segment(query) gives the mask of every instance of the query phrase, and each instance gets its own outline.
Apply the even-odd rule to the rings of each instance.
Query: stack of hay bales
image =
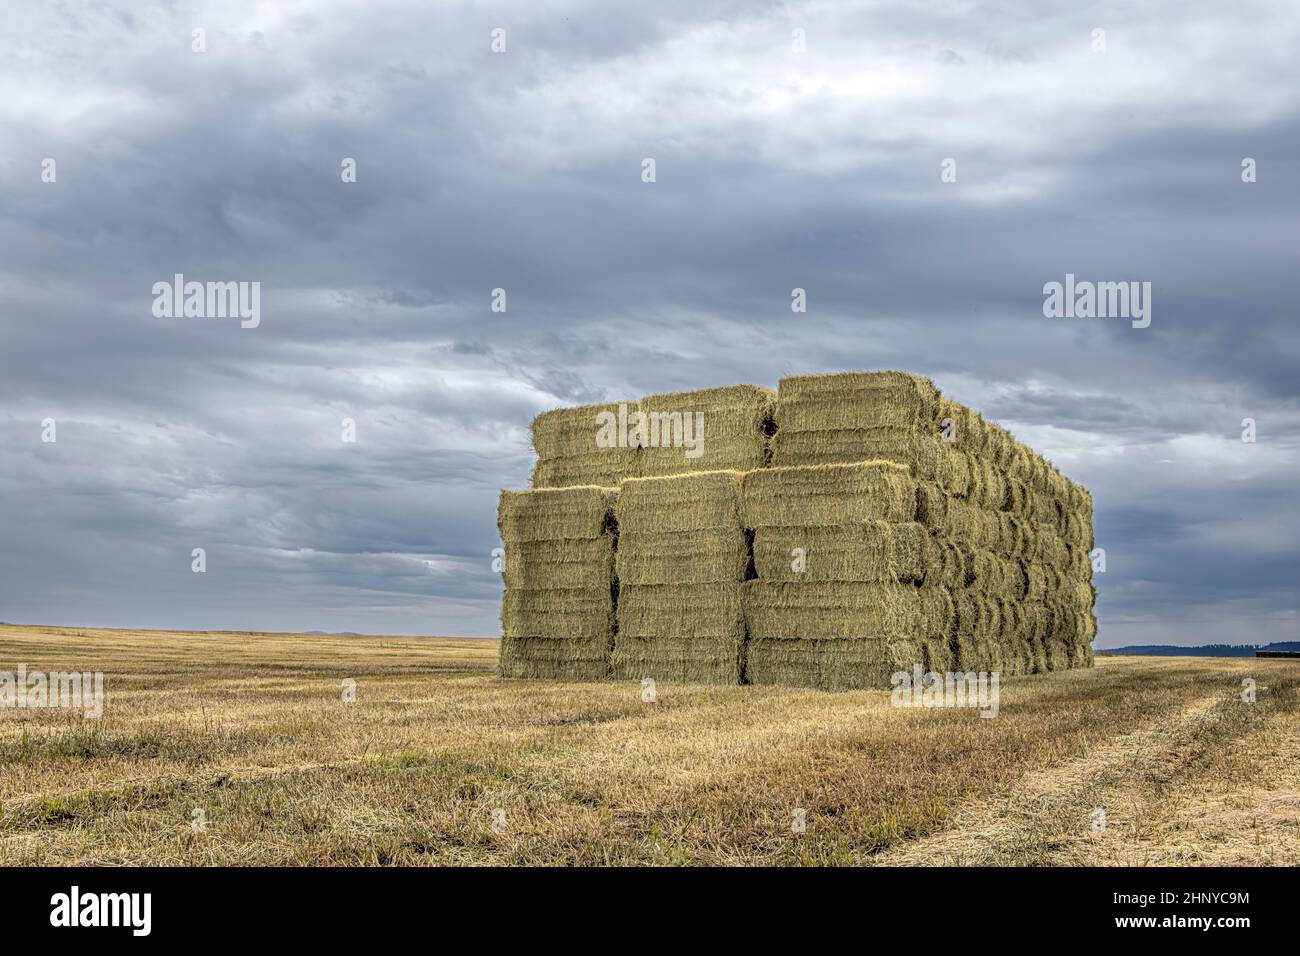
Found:
[[[860,463],[785,467],[748,472],[742,481],[741,512],[746,527],[752,529],[756,578],[744,586],[744,605],[748,630],[747,673],[750,682],[790,684],[838,689],[889,686],[890,675],[915,666],[947,672],[952,664],[950,641],[954,610],[948,587],[960,569],[955,552],[915,521],[916,483],[906,467],[891,462],[871,461]]]
[[[740,591],[749,563],[749,552],[738,514],[740,471],[716,471],[677,476],[631,479],[622,484],[616,508],[619,533],[616,567],[619,581],[616,636],[612,664],[614,677],[637,680],[648,677],[664,681],[735,684],[741,682],[745,634]]]
[[[579,486],[566,488],[501,493],[497,523],[505,549],[502,621],[501,674],[506,677],[591,680],[608,678],[613,635],[615,584],[613,568],[617,534],[612,518],[616,492],[608,487]]]
[[[900,372],[857,372],[785,378],[775,394],[751,384],[648,396],[638,401],[544,412],[532,424],[537,461],[532,492],[503,493],[499,523],[507,549],[502,674],[517,677],[601,678],[797,684],[833,688],[886,687],[897,670],[1034,672],[1091,665],[1095,593],[1091,585],[1092,505],[1090,496],[998,426],[943,396],[928,379]]]
[[[963,670],[998,670],[1010,674],[1085,665],[1091,662],[1090,642],[1096,634],[1088,552],[1091,548],[1091,501],[1087,494],[1003,430],[967,408],[944,398],[929,380],[897,371],[806,376],[783,379],[779,387],[773,455],[774,466],[804,466],[878,458],[905,465],[917,484],[915,519],[929,531],[936,554],[956,555],[960,571],[947,577],[955,613],[950,639],[957,667]]]

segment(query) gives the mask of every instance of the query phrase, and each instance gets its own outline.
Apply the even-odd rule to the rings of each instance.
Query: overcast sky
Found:
[[[1300,5],[1280,2],[996,3],[533,2],[509,4],[270,2],[7,4],[0,62],[0,620],[63,625],[497,635],[500,582],[490,568],[498,490],[528,484],[530,417],[547,407],[838,369],[898,368],[930,375],[947,395],[985,412],[1094,492],[1098,544],[1106,547],[1097,645],[1299,640],[1300,342],[1295,288],[1300,262]],[[152,285],[179,273],[196,280],[261,282],[261,326],[241,329],[239,319],[154,317]],[[1152,282],[1152,322],[1043,317],[1043,284],[1079,279]],[[808,313],[791,313],[792,288],[807,289]],[[206,548],[207,573],[191,573],[191,550]],[[490,311],[492,288],[507,290],[507,312]],[[343,417],[356,419],[356,444],[340,441]],[[1256,419],[1257,442],[1241,441],[1244,417]],[[342,182],[343,159],[356,159],[357,182]],[[493,29],[505,28],[506,52],[491,52]],[[644,158],[656,160],[656,182],[641,181]],[[57,442],[41,441],[44,419],[55,419]],[[1257,182],[1243,183],[1243,159],[1255,160]],[[940,181],[951,157],[958,181]]]

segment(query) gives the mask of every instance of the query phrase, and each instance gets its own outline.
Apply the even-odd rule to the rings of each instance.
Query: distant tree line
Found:
[[[1277,642],[1261,645],[1252,645],[1208,644],[1197,646],[1155,645],[1136,645],[1117,648],[1100,649],[1096,653],[1116,655],[1179,656],[1216,657],[1254,657],[1257,651],[1300,653],[1300,640],[1291,642]]]

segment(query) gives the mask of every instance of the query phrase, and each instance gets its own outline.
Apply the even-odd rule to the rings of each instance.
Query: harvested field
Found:
[[[637,684],[500,680],[495,640],[141,632],[0,626],[0,659],[36,668],[104,671],[106,708],[97,722],[54,711],[0,710],[0,864],[131,865],[758,864],[989,863],[993,864],[1300,865],[1299,669],[1291,660],[1100,657],[1093,668],[1003,680],[1000,714],[990,721],[970,710],[891,708],[888,692],[660,684],[657,704],[642,703]],[[1258,681],[1257,703],[1240,702],[1241,679]],[[341,703],[340,682],[357,680],[357,704]],[[1106,808],[1107,832],[1093,833],[1091,811]],[[793,810],[806,810],[807,832],[791,832]],[[195,808],[206,811],[207,832],[190,830]],[[494,809],[506,811],[505,832],[491,829]]]

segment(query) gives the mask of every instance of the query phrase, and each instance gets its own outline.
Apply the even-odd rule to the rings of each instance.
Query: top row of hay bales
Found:
[[[985,421],[979,413],[942,396],[930,379],[900,371],[819,374],[784,378],[780,381],[774,414],[775,434],[771,444],[773,466],[842,463],[880,458],[909,465],[918,479],[937,480],[948,494],[981,499],[986,506],[996,509],[1020,487],[1061,504],[1061,510],[1078,513],[1091,522],[1091,498],[1086,492],[996,424]]]
[[[943,397],[930,379],[897,371],[816,374],[782,378],[776,392],[751,384],[652,395],[636,400],[557,409],[537,415],[532,424],[533,444],[538,456],[531,485],[535,488],[593,485],[615,487],[624,479],[720,470],[746,471],[766,466],[844,463],[884,458],[910,466],[917,478],[939,481],[946,493],[976,499],[996,511],[1007,498],[1032,510],[1038,518],[1062,525],[1065,512],[1091,523],[1091,499],[1088,493],[1001,428],[970,409]]]

